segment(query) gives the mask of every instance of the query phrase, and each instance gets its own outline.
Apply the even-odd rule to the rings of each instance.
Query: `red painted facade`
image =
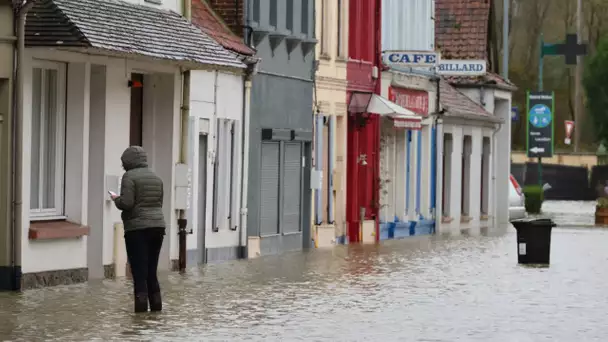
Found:
[[[376,240],[378,240],[379,183],[380,121],[377,114],[359,114],[349,113],[348,119],[347,150],[347,201],[346,205],[347,235],[349,243],[360,242],[360,218],[361,208],[365,209],[364,220],[376,220]],[[373,68],[377,67],[379,77],[381,68],[381,0],[349,0],[349,60],[347,68],[347,98],[349,102],[353,92],[360,92],[380,94],[380,78],[373,78]]]

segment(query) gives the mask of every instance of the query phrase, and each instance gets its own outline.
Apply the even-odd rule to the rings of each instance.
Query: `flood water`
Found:
[[[192,269],[185,275],[170,273],[161,276],[165,299],[165,311],[160,314],[133,315],[130,284],[126,281],[109,281],[28,291],[21,294],[0,294],[0,339],[18,341],[236,341],[243,340],[268,341],[605,341],[608,331],[605,316],[608,299],[608,230],[567,224],[567,217],[562,217],[560,227],[554,230],[550,268],[518,267],[514,229],[497,230],[490,235],[443,239],[426,237],[387,242],[380,245],[358,246],[339,246],[332,250],[288,253],[280,256],[210,265]]]

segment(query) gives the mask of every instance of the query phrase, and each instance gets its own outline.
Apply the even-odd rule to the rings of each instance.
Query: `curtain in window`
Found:
[[[58,95],[59,80],[57,70],[51,69],[34,68],[32,80],[32,103],[31,168],[31,193],[30,208],[35,211],[52,215],[61,215],[62,203],[59,203],[62,194],[59,188],[59,177],[62,173],[62,165],[59,158],[63,150],[60,144],[60,138],[61,130],[59,126],[60,119]]]

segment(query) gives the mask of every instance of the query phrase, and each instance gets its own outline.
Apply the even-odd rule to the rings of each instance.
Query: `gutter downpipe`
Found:
[[[496,158],[497,152],[496,135],[502,127],[503,123],[498,123],[492,135],[492,157],[492,181],[493,185],[492,186],[493,194],[492,198],[493,204],[492,202],[493,212],[493,219],[495,226],[498,226],[497,207],[496,173],[497,169]]]
[[[191,74],[190,70],[184,70],[182,73],[182,88],[181,111],[181,124],[180,145],[179,164],[187,164],[188,138],[188,133],[190,110],[190,86]],[[178,269],[180,273],[185,272],[186,266],[186,248],[188,231],[186,230],[187,222],[186,211],[181,208],[178,212],[178,220],[177,218],[179,240],[178,241],[179,252],[178,259]],[[184,17],[189,21],[191,21],[191,0],[182,0]]]
[[[28,12],[34,5],[34,1],[30,0],[17,8],[17,22],[15,27],[17,39],[17,49],[14,61],[15,85],[13,91],[13,103],[14,113],[12,125],[12,173],[11,177],[12,185],[11,231],[12,243],[11,263],[14,273],[12,281],[12,290],[20,290],[21,286],[21,242],[23,222],[22,217],[22,190],[23,181],[22,176],[23,164],[22,160],[23,148],[22,140],[23,138],[22,126],[23,126],[24,99],[23,88],[25,71],[23,65],[25,50],[25,28],[26,16]]]
[[[442,233],[442,227],[441,229],[443,215],[442,214],[443,210],[442,206],[443,192],[443,171],[444,167],[443,162],[444,147],[443,144],[443,119],[442,117],[444,112],[441,108],[440,99],[440,88],[441,76],[436,75],[436,79],[437,83],[436,88],[436,97],[435,122],[435,150],[436,148],[435,157],[435,190],[435,210],[434,214],[435,222],[435,234]]]
[[[255,69],[258,61],[252,64],[248,63],[244,81],[244,100],[242,118],[243,131],[241,155],[242,162],[241,187],[241,202],[240,247],[240,258],[244,259],[248,257],[248,234],[247,230],[248,208],[248,173],[249,167],[250,123],[250,106],[251,98],[252,78],[255,73]]]

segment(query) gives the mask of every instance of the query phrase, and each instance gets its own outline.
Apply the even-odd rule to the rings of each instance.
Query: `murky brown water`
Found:
[[[367,246],[343,246],[327,251],[316,251],[211,265],[192,270],[188,275],[166,274],[162,276],[167,310],[160,314],[135,315],[131,313],[130,285],[125,281],[111,281],[30,291],[20,294],[0,294],[0,339],[18,341],[89,341],[93,340],[152,341],[423,341],[605,341],[608,331],[605,319],[608,296],[608,230],[560,227],[553,232],[552,265],[547,269],[526,268],[516,265],[515,233],[513,229],[487,236],[452,239],[417,238]]]

